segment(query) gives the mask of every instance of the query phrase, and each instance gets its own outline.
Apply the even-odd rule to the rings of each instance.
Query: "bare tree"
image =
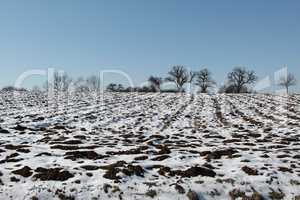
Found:
[[[62,81],[61,79],[62,83],[62,89],[65,93],[69,88],[70,84],[72,81],[72,80],[66,73],[62,75]]]
[[[94,75],[89,77],[86,79],[87,88],[88,86],[89,90],[90,91],[94,91],[94,92],[99,90],[100,88],[100,78]]]
[[[69,88],[69,86],[72,80],[66,73],[60,74],[62,73],[56,72],[54,73],[53,82],[53,88],[55,92],[66,92]],[[51,84],[50,82],[49,84]]]
[[[187,71],[184,67],[185,66],[175,66],[168,72],[169,75],[170,76],[165,79],[168,81],[170,81],[175,83],[178,90],[181,92],[183,91],[183,85],[188,82],[189,78],[189,75]]]
[[[188,83],[192,84],[195,79],[197,75],[197,73],[193,71],[190,71],[189,74]]]
[[[187,86],[189,87],[189,91],[192,92],[193,84],[194,81],[197,74],[197,73],[193,71],[189,71],[188,81],[186,81],[190,84]]]
[[[148,80],[149,81],[151,85],[151,89],[154,91],[160,91],[161,88],[160,87],[162,83],[162,78],[158,77],[150,76]]]
[[[233,71],[228,74],[228,80],[230,84],[231,85],[233,86],[236,93],[241,93],[246,86],[253,83],[257,80],[257,76],[256,76],[254,71],[249,71],[246,69],[242,67],[237,67],[233,69]]]
[[[54,71],[53,84],[53,88],[55,92],[57,92],[61,90],[61,75],[56,71],[55,73]]]
[[[200,92],[202,93],[206,93],[208,92],[208,88],[209,88],[213,87],[216,83],[215,82],[212,78],[210,71],[207,69],[203,69],[197,74],[196,79],[196,85],[198,85],[199,86],[201,90]]]
[[[75,91],[80,93],[83,92],[88,92],[89,90],[88,85],[87,87],[86,81],[84,77],[78,77],[76,81],[74,82],[75,90]]]
[[[281,87],[285,87],[287,95],[289,92],[289,87],[296,85],[296,79],[293,74],[287,73],[289,74],[283,75],[285,76],[280,77],[278,85],[283,86]]]

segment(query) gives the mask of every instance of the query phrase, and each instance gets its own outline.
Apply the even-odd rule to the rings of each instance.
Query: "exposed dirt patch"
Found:
[[[278,170],[282,172],[286,172],[293,173],[293,170],[289,168],[285,167],[279,167]]]
[[[242,169],[242,170],[249,175],[258,175],[258,170],[247,166],[243,166]]]
[[[193,167],[189,168],[186,170],[171,170],[171,168],[167,167],[160,167],[159,171],[157,172],[161,175],[166,176],[178,176],[191,178],[190,177],[202,176],[215,177],[216,175],[216,174],[213,170],[203,167]]]
[[[187,198],[190,200],[200,200],[198,195],[195,191],[189,190],[187,194]]]
[[[46,156],[52,156],[52,154],[47,152],[43,152],[41,153],[40,153],[36,155],[35,156],[35,157]]]
[[[102,159],[108,157],[108,156],[99,155],[99,154],[94,151],[72,151],[70,152],[66,152],[65,155],[65,159],[69,159],[74,161],[78,159],[92,159],[90,160]]]
[[[79,166],[82,168],[89,171],[92,171],[100,169],[100,167],[99,166],[89,165],[85,165],[83,166]]]
[[[150,147],[146,146],[144,146],[134,149],[127,150],[123,151],[119,151],[115,152],[116,151],[110,151],[106,152],[106,154],[111,155],[128,155],[137,154],[141,154],[145,153],[143,151],[148,149]]]
[[[170,157],[169,155],[161,155],[163,156],[159,156],[151,159],[151,160],[156,161],[162,161]]]
[[[82,146],[72,145],[68,146],[62,145],[56,145],[49,147],[52,149],[69,150],[73,150],[86,149],[93,149],[98,148],[100,147],[95,145],[91,146]]]
[[[29,128],[26,127],[21,125],[18,125],[13,128],[14,129],[18,131],[24,131]]]
[[[137,165],[128,165],[122,169],[122,171],[125,175],[130,176],[134,175],[142,177],[144,177],[144,172],[145,172],[144,170],[141,166]]]
[[[224,156],[232,157],[233,154],[238,153],[238,151],[233,149],[227,149],[225,150],[219,150],[211,152],[210,151],[202,152],[200,154],[201,156],[205,156],[205,157],[207,160],[220,159]]]
[[[153,198],[158,195],[157,194],[156,190],[148,190],[145,194],[145,196],[149,196],[149,197]]]
[[[145,170],[140,166],[138,165],[134,165],[128,164],[124,161],[119,161],[115,163],[110,165],[105,166],[101,166],[100,168],[106,170],[106,172],[103,177],[107,179],[116,180],[121,179],[121,177],[117,175],[120,171],[121,172],[127,176],[131,176],[135,175],[137,176],[144,177]]]
[[[137,157],[136,157],[133,159],[137,161],[142,160],[147,160],[148,158],[148,156],[139,156]]]
[[[185,194],[186,191],[185,190],[181,185],[177,184],[175,184],[175,190],[180,194]]]
[[[5,129],[2,129],[0,126],[0,133],[7,134],[11,133],[7,130]]]
[[[69,179],[74,177],[74,175],[69,172],[64,170],[61,168],[50,168],[48,169],[39,167],[34,171],[38,173],[39,174],[35,174],[34,177],[36,179],[38,179],[42,181],[65,181]]]
[[[30,177],[33,173],[31,168],[27,166],[24,166],[23,168],[16,170],[12,171],[13,174],[15,174],[25,177]]]
[[[239,200],[237,199],[246,200],[264,200],[263,196],[257,192],[255,190],[252,194],[248,195],[247,196],[245,192],[238,189],[235,189],[229,192],[229,197],[230,195],[231,200]]]
[[[17,145],[10,144],[3,146],[8,150],[17,150],[23,148],[32,147],[28,145]]]

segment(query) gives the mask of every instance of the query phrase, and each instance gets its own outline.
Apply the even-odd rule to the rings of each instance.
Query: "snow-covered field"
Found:
[[[216,199],[222,200],[227,199],[259,200],[264,199],[300,199],[300,96],[277,96],[257,94],[253,95],[203,95],[191,96],[187,94],[147,93],[107,93],[97,100],[84,94],[67,99],[63,98],[49,103],[42,94],[24,93],[14,98],[10,93],[2,93],[0,101],[0,199],[153,199],[201,199],[205,200]]]

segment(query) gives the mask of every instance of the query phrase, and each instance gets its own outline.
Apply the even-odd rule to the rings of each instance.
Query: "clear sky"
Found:
[[[171,66],[179,64],[187,66],[194,70],[199,70],[204,64],[211,70],[216,80],[221,83],[232,68],[238,65],[243,65],[250,69],[256,70],[260,78],[271,75],[277,70],[287,64],[290,71],[300,80],[300,1],[294,0],[253,0],[249,1],[231,0],[209,0],[205,1],[197,0],[112,0],[108,1],[94,0],[85,1],[79,0],[1,0],[0,5],[0,87],[13,83],[19,74],[29,69],[44,69],[51,67],[64,70],[73,76],[88,75],[94,74],[103,69],[118,69],[123,70],[133,77],[136,84],[143,82],[150,74],[164,77]],[[38,80],[32,79],[29,84],[36,84]]]

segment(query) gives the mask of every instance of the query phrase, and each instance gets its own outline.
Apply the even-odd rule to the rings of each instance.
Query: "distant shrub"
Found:
[[[1,91],[7,92],[20,91],[28,91],[26,89],[22,88],[18,88],[11,86],[5,86],[7,87],[3,87]]]
[[[237,92],[236,87],[233,85],[224,85],[220,87],[219,92],[220,93],[251,93],[255,92],[245,86],[242,87],[239,92]]]
[[[161,90],[162,93],[176,93],[180,92],[176,89],[167,89],[165,90]],[[183,90],[182,88],[182,92],[185,92],[184,88]]]

